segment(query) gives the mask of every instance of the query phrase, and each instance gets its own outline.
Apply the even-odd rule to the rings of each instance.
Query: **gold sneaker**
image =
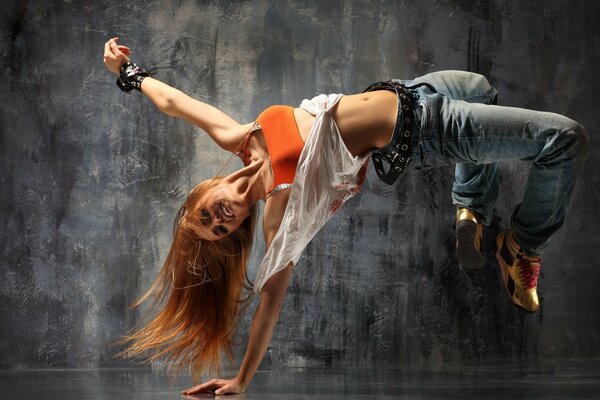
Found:
[[[500,233],[497,237],[497,250],[496,255],[501,271],[503,280],[509,296],[514,304],[522,307],[528,311],[533,312],[539,310],[539,301],[537,291],[537,282],[541,266],[541,259],[537,257],[526,256],[511,234],[509,230]]]
[[[461,264],[467,268],[481,268],[483,265],[483,256],[481,250],[483,227],[478,221],[476,215],[470,210],[466,208],[458,208],[456,216],[456,257]]]

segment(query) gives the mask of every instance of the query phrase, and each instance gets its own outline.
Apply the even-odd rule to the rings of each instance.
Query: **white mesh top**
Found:
[[[254,285],[255,292],[260,293],[263,286],[268,279],[291,263],[295,265],[300,257],[304,248],[335,212],[350,198],[358,193],[365,177],[367,165],[370,154],[356,157],[351,154],[345,145],[330,111],[343,95],[340,94],[322,95],[303,100],[300,107],[316,117],[299,159],[294,180],[288,202],[278,231],[266,253],[260,265]]]

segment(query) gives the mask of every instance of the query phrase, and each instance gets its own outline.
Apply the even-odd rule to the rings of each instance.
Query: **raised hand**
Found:
[[[118,44],[119,37],[114,37],[105,43],[103,61],[107,68],[112,72],[118,75],[122,66],[129,61],[128,55],[131,53],[129,48],[127,46],[119,45]]]
[[[231,379],[213,379],[202,384],[196,386],[192,388],[182,391],[182,395],[192,395],[202,393],[213,393],[216,395],[243,393],[245,388],[241,384],[236,378]]]

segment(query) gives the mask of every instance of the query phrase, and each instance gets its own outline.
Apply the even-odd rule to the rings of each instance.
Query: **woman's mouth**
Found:
[[[223,215],[227,218],[234,218],[235,215],[228,209],[223,200],[221,202],[218,206]]]
[[[228,206],[223,205],[223,208],[225,216],[229,218],[233,218],[234,216],[234,214],[226,207]]]

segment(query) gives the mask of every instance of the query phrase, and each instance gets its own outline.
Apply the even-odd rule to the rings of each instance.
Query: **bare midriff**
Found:
[[[392,135],[396,120],[397,110],[397,100],[395,92],[381,90],[372,92],[343,96],[333,110],[333,116],[342,137],[349,151],[355,156],[362,155],[373,149],[387,145]],[[314,116],[302,109],[296,107],[294,114],[302,140],[306,142],[315,118]]]

